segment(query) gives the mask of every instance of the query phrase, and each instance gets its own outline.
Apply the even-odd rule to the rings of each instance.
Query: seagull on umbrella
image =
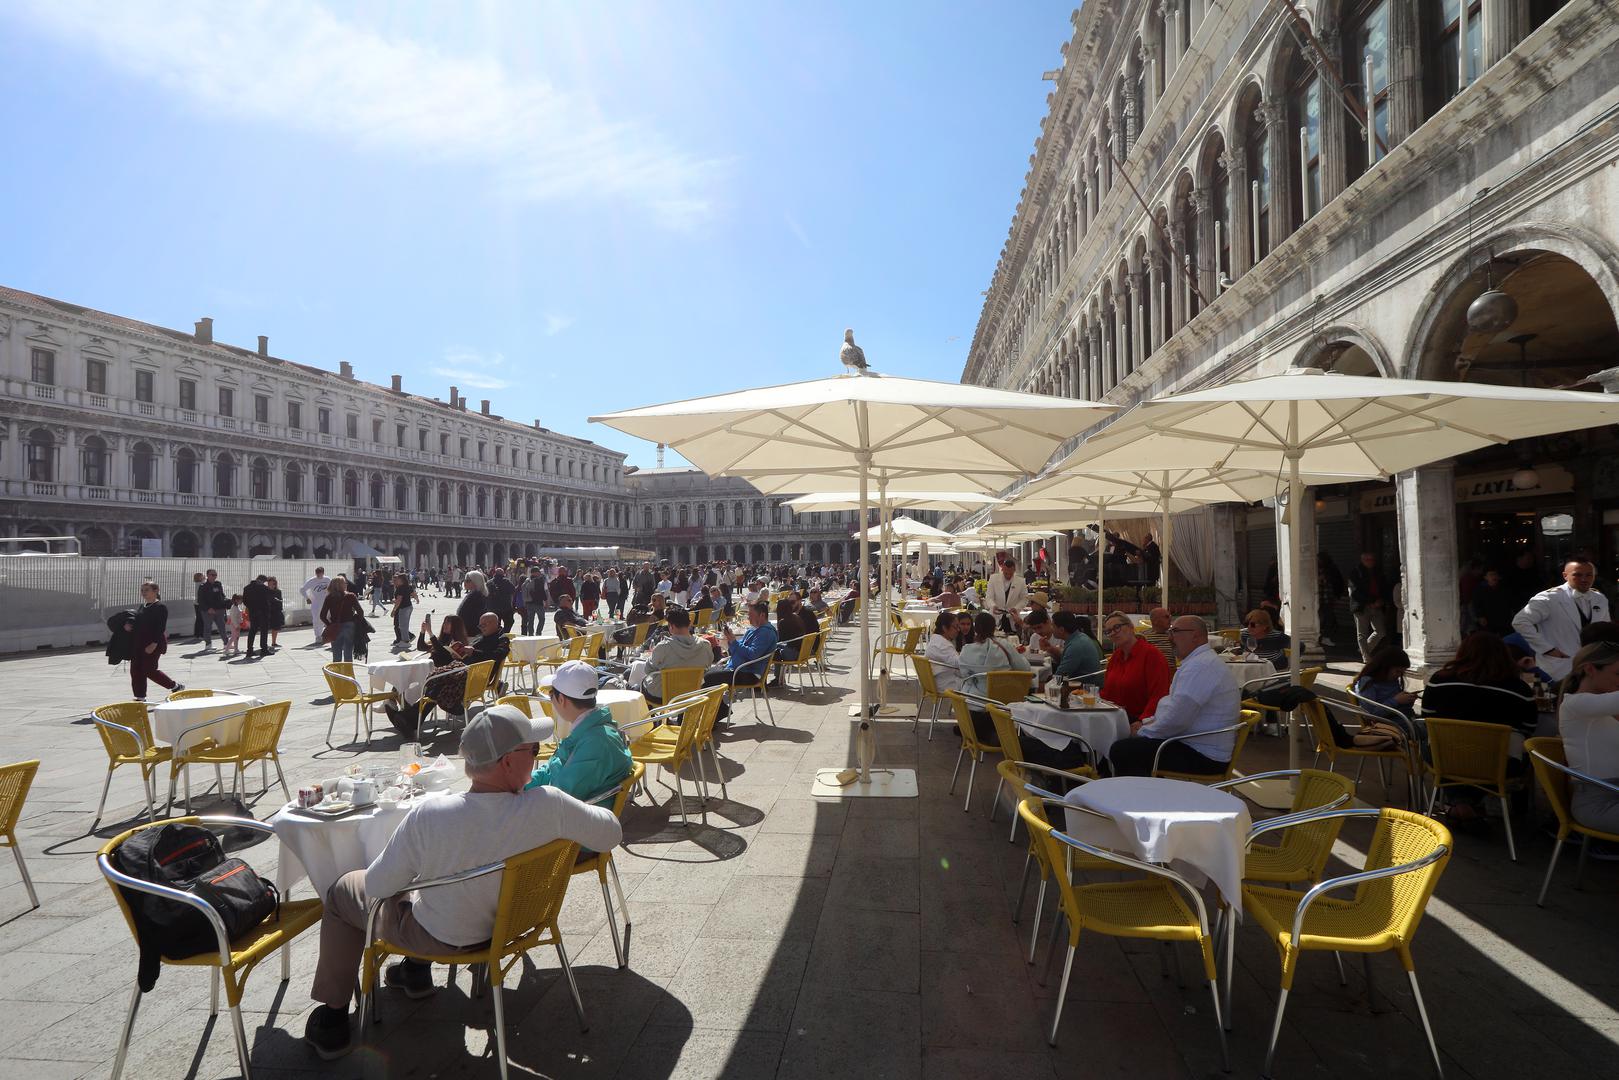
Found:
[[[845,366],[853,370],[863,372],[867,370],[868,366],[863,350],[854,343],[854,333],[852,329],[846,329],[844,336],[844,342],[840,350],[840,359]]]

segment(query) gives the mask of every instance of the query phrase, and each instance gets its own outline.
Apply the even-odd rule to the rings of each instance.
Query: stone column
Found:
[[[1178,19],[1178,0],[1163,0],[1159,7],[1159,13],[1165,26],[1163,69],[1166,88],[1177,66],[1180,52],[1177,47]]]
[[[1205,307],[1215,299],[1216,293],[1218,255],[1214,238],[1214,217],[1212,213],[1212,194],[1208,189],[1202,188],[1192,193],[1196,211],[1196,226],[1199,230],[1198,245],[1200,266],[1195,267],[1199,291],[1205,302]]]
[[[1347,185],[1347,170],[1344,154],[1345,138],[1366,138],[1359,130],[1347,131],[1354,125],[1347,111],[1331,96],[1327,82],[1318,75],[1316,81],[1321,106],[1320,147],[1321,207],[1333,200]],[[1318,31],[1317,36],[1327,54],[1335,58],[1341,57],[1340,38],[1335,26]],[[1295,147],[1299,144],[1299,129],[1295,128],[1289,133]],[[1361,76],[1345,76],[1351,82],[1360,83]],[[1288,152],[1283,161],[1292,156]]]
[[[1130,289],[1130,315],[1131,321],[1130,368],[1132,372],[1144,365],[1146,354],[1146,346],[1143,332],[1144,328],[1143,293],[1145,275],[1139,270],[1129,275]]]
[[[1508,55],[1511,51],[1529,33],[1529,0],[1484,0],[1482,12],[1485,21],[1484,36],[1485,67],[1491,66]]]
[[[1149,330],[1149,342],[1156,347],[1161,347],[1167,338],[1163,297],[1163,278],[1161,261],[1149,253],[1145,275],[1147,295],[1151,304],[1151,314]],[[1152,349],[1148,348],[1147,354],[1151,355]]]
[[[1168,268],[1167,277],[1171,284],[1170,292],[1171,300],[1171,326],[1177,328],[1184,325],[1187,320],[1187,288],[1184,270],[1184,227],[1180,220],[1172,220],[1169,229],[1172,265]]]
[[[1149,28],[1144,25],[1141,32],[1145,43],[1142,47],[1143,79],[1144,91],[1143,114],[1138,121],[1138,132],[1150,116],[1159,99],[1158,87],[1160,76],[1160,66],[1163,61],[1158,46],[1150,42]],[[1151,19],[1151,8],[1149,4],[1147,19]]]
[[[1276,533],[1278,576],[1281,590],[1285,627],[1301,657],[1320,657],[1319,635],[1318,591],[1314,557],[1317,547],[1313,488],[1304,487],[1302,500],[1292,526],[1284,524],[1285,494],[1278,501],[1276,512]],[[1300,578],[1298,595],[1292,595],[1291,547],[1288,530],[1295,527],[1299,530]]]
[[[1424,121],[1418,4],[1394,3],[1387,6],[1390,37],[1389,133],[1388,148],[1392,149],[1412,133]]]
[[[1238,558],[1236,541],[1235,520],[1239,509],[1229,504],[1218,504],[1209,509],[1213,540],[1214,587],[1216,608],[1215,617],[1219,626],[1234,626],[1240,624],[1242,614],[1237,579]],[[1239,511],[1246,514],[1246,507]]]
[[[1227,271],[1234,282],[1255,262],[1252,246],[1252,197],[1249,185],[1246,152],[1228,147],[1221,157],[1227,171],[1231,205],[1228,209],[1228,223],[1232,233],[1230,240],[1230,265]]]
[[[1415,670],[1434,669],[1453,657],[1460,642],[1460,617],[1458,597],[1454,462],[1446,462],[1399,474],[1396,478],[1396,496],[1403,579],[1403,628],[1405,647]]]
[[[1260,105],[1256,111],[1256,120],[1265,123],[1267,128],[1267,161],[1271,199],[1268,244],[1273,250],[1293,229],[1293,193],[1299,189],[1299,179],[1290,165],[1291,157],[1286,120],[1287,110],[1281,103],[1273,102]],[[1291,134],[1293,148],[1298,145],[1297,130]]]

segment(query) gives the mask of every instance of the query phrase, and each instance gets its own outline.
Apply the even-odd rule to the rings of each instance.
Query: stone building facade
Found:
[[[451,386],[449,402],[404,391],[397,375],[388,387],[358,381],[347,361],[335,372],[273,356],[262,336],[255,351],[215,342],[209,318],[188,334],[0,286],[0,536],[75,535],[85,554],[140,553],[140,540],[159,540],[163,555],[225,558],[267,555],[345,560],[363,548],[399,556],[409,565],[491,564],[547,544],[616,544],[631,526],[631,494],[625,484],[624,455],[583,439],[496,416],[485,399],[476,410]]]
[[[962,380],[1128,403],[1300,365],[1368,375],[1600,389],[1619,356],[1619,5],[1610,0],[1088,0],[1076,14],[1009,234],[992,279]],[[1405,567],[1405,644],[1418,666],[1442,662],[1462,634],[1457,567],[1470,558],[1495,566],[1528,551],[1546,585],[1567,553],[1589,552],[1608,581],[1619,579],[1619,480],[1608,430],[1499,446],[1379,483],[1320,489],[1299,516],[1302,550],[1334,553],[1340,566],[1366,549]],[[1270,509],[1223,508],[1216,513],[1216,589],[1228,613],[1257,598],[1268,561],[1286,548]],[[1506,330],[1481,334],[1468,326],[1467,307],[1489,287],[1511,295],[1517,310]],[[1287,599],[1295,639],[1318,637],[1315,590]]]
[[[656,551],[660,557],[682,565],[720,559],[749,564],[784,561],[844,563],[858,560],[857,511],[796,513],[781,504],[790,496],[766,496],[739,477],[711,477],[691,467],[632,471],[627,481],[635,505],[636,546]],[[938,513],[907,510],[908,515],[935,524]]]

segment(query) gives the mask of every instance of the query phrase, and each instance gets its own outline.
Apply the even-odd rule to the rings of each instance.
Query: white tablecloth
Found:
[[[231,693],[159,703],[148,708],[154,742],[172,745],[186,728],[213,718],[241,712],[263,704],[259,698]],[[186,746],[175,749],[188,749],[202,738],[212,738],[219,743],[233,743],[240,737],[242,717],[236,716],[213,727],[188,736]]]
[[[1015,721],[1030,722],[1066,731],[1083,739],[1099,757],[1105,757],[1113,742],[1130,734],[1128,714],[1120,707],[1105,704],[1094,708],[1065,710],[1046,704],[1023,701],[1011,704],[1010,711]],[[1071,739],[1052,732],[1022,727],[1020,722],[1021,733],[1038,740],[1054,750],[1061,750],[1070,744]]]
[[[1235,795],[1191,782],[1151,777],[1114,777],[1080,785],[1067,794],[1066,802],[1103,813],[1110,821],[1070,810],[1067,814],[1067,831],[1076,839],[1131,854],[1145,861],[1168,864],[1200,887],[1205,879],[1212,880],[1223,896],[1239,910],[1246,838],[1252,821],[1246,804]]]
[[[930,626],[935,622],[939,614],[940,609],[936,607],[907,607],[899,612],[900,619],[907,627]]]
[[[425,682],[432,669],[431,658],[415,659],[396,659],[364,664],[370,676],[371,692],[381,692],[390,688],[399,691],[405,703],[414,703],[421,698]]]
[[[1252,680],[1279,676],[1284,683],[1287,676],[1287,670],[1278,671],[1270,661],[1246,661],[1234,660],[1225,662],[1240,687]],[[1245,695],[1257,692],[1263,684],[1255,684],[1244,689]]]
[[[510,639],[509,655],[511,659],[525,664],[533,664],[538,660],[542,649],[547,650],[547,655],[551,655],[550,650],[560,644],[557,638],[551,635],[531,635],[527,636],[515,636]]]
[[[320,820],[292,812],[295,804],[286,805],[269,820],[281,844],[275,884],[283,895],[301,879],[307,878],[315,890],[315,895],[324,900],[327,890],[346,872],[365,868],[379,855],[412,806],[443,793],[429,792],[413,800],[387,807],[378,804],[366,810],[334,820]]]

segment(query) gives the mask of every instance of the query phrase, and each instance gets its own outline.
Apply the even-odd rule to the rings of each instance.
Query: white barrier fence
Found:
[[[310,611],[298,589],[319,565],[329,564],[331,560],[77,557],[45,555],[0,555],[0,653],[29,651],[45,647],[74,647],[104,643],[109,637],[106,620],[119,611],[139,606],[141,582],[155,580],[169,612],[170,638],[188,637],[193,627],[195,588],[192,575],[215,569],[228,597],[237,593],[259,573],[277,578],[282,594],[286,625],[310,624]]]

